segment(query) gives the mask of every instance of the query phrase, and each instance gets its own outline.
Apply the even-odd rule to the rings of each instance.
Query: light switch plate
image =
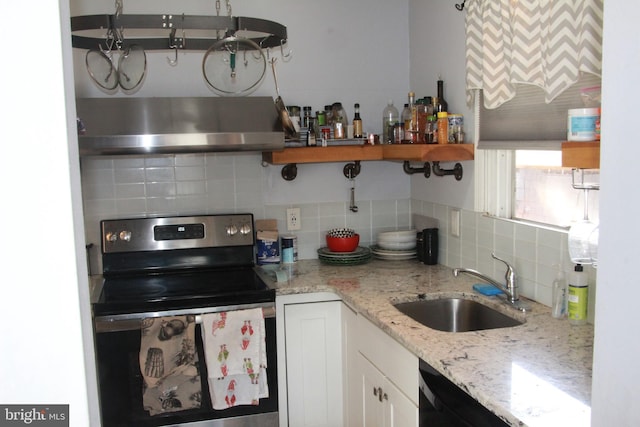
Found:
[[[460,237],[460,210],[456,209],[452,209],[450,212],[450,232],[453,237]]]

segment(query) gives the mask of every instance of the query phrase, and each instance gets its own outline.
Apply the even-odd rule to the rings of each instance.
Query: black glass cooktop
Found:
[[[234,269],[185,271],[157,274],[110,276],[104,279],[102,292],[97,302],[93,303],[95,315],[129,313],[133,312],[170,310],[188,308],[233,305],[275,301],[275,290],[269,288],[259,277],[252,268],[241,267]]]

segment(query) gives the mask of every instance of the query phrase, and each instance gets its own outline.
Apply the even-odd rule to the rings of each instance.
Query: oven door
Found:
[[[220,307],[198,310],[193,309],[130,315],[101,316],[94,319],[96,353],[102,424],[103,427],[184,425],[213,427],[278,426],[278,413],[275,308],[272,304],[258,304],[227,307]],[[196,324],[196,346],[200,362],[202,398],[201,408],[168,413],[151,416],[143,408],[143,379],[139,364],[140,343],[141,339],[140,322],[143,317],[156,317],[192,314],[199,315],[212,312],[238,310],[252,308],[258,306],[263,307],[265,315],[266,349],[267,355],[267,379],[270,397],[259,400],[259,405],[251,406],[238,406],[222,410],[214,410],[211,405],[200,325]]]

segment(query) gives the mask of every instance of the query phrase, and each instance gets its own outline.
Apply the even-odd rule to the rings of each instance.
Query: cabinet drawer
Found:
[[[358,316],[357,333],[358,341],[357,346],[360,353],[366,358],[408,397],[418,405],[419,392],[418,377],[419,373],[418,358],[409,351],[402,345],[364,317]]]

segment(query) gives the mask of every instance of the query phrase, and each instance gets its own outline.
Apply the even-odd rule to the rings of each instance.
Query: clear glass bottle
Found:
[[[405,102],[401,117],[401,121],[403,130],[402,141],[404,142],[408,142],[410,129],[411,115],[411,111],[409,108],[409,104]]]
[[[346,134],[348,122],[347,115],[341,103],[342,102],[337,102],[332,105],[333,123],[334,139],[342,139],[346,138]]]
[[[427,102],[427,97],[416,101],[417,121],[417,143],[425,143],[425,136],[427,128],[427,118],[429,115],[429,109],[431,108],[430,99]]]
[[[358,102],[354,106],[353,132],[353,137],[356,138],[362,138],[363,136],[363,132],[362,119],[361,119],[359,110],[360,106]]]
[[[397,108],[394,107],[393,100],[389,99],[386,107],[384,108],[383,113],[382,122],[383,120],[382,135],[382,143],[390,144],[394,142],[394,128],[395,124],[399,121],[399,114]]]
[[[309,117],[308,124],[308,131],[307,146],[317,146],[316,127],[316,122],[315,118],[311,117]]]
[[[406,118],[403,117],[405,125],[405,138],[408,142],[413,143],[418,143],[418,124],[417,109],[414,92],[408,92],[408,114]]]
[[[326,105],[324,106],[325,116],[325,124],[328,126],[332,127],[334,122],[333,119],[333,115],[332,106],[330,105]]]
[[[425,142],[429,144],[433,144],[437,143],[437,117],[432,114],[427,116],[427,126],[425,134]]]
[[[310,120],[312,116],[311,114],[312,108],[311,106],[304,106],[303,109],[303,127],[308,128],[310,125]]]

